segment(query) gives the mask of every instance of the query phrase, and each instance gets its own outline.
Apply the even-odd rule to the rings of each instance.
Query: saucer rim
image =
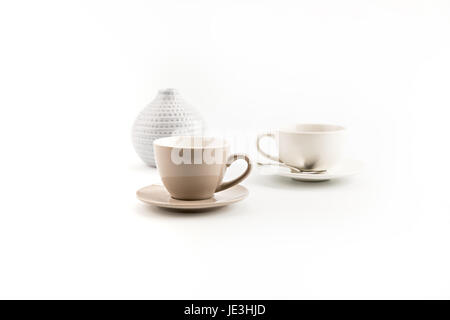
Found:
[[[139,192],[149,187],[161,187],[168,195],[168,192],[163,185],[157,184],[150,184],[152,185],[145,186],[141,188],[136,191],[136,197],[141,201],[146,204],[153,205],[158,207],[176,209],[202,209],[220,207],[235,203],[243,200],[249,196],[249,190],[244,186],[239,184],[232,187],[226,190],[221,191],[224,192],[233,188],[237,189],[238,188],[242,190],[242,194],[231,200],[222,199],[215,202],[203,202],[211,199],[195,200],[184,200],[174,199],[183,203],[170,203],[145,199],[139,196]]]

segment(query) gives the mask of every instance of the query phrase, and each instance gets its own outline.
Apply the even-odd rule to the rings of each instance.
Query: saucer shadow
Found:
[[[228,206],[220,207],[207,208],[197,209],[181,209],[158,207],[153,205],[147,204],[142,203],[137,206],[137,210],[139,214],[147,216],[150,214],[155,214],[163,216],[180,217],[198,217],[202,216],[213,215],[222,212],[222,213],[228,211]]]
[[[343,178],[333,179],[322,181],[300,181],[287,177],[272,175],[257,174],[251,177],[250,181],[255,184],[262,185],[266,187],[278,189],[291,189],[295,188],[300,189],[320,189],[333,188],[339,186],[343,186],[353,184],[350,177]]]

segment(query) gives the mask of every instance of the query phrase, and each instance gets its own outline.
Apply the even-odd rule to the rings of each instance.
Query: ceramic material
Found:
[[[160,207],[176,209],[191,210],[211,208],[225,206],[242,200],[248,196],[249,192],[244,186],[238,185],[232,187],[222,192],[216,194],[211,198],[203,200],[190,201],[174,199],[171,196],[163,186],[159,185],[150,185],[137,191],[137,198],[146,203]]]
[[[342,126],[323,124],[297,124],[279,130],[275,133],[266,133],[258,136],[257,143],[258,151],[263,155],[271,160],[278,161],[297,168],[303,171],[325,171],[331,169],[340,162],[345,130]],[[270,137],[276,139],[278,146],[278,156],[271,155],[262,150],[260,146],[260,142],[263,137]]]
[[[258,170],[263,174],[275,175],[292,178],[292,179],[300,181],[324,181],[346,177],[357,174],[363,169],[363,165],[362,161],[346,159],[341,161],[338,165],[322,173],[293,172],[288,168],[281,166],[277,167],[273,167],[267,168],[265,165]]]
[[[185,200],[198,200],[211,198],[215,193],[229,188],[239,183],[243,180],[250,174],[252,166],[248,156],[241,154],[237,154],[229,155],[229,144],[223,139],[211,137],[191,136],[181,136],[162,138],[154,141],[154,149],[158,171],[164,185],[173,198]],[[230,181],[222,182],[226,170],[236,159],[244,159],[247,163],[247,168],[242,175]]]
[[[140,113],[135,121],[132,132],[133,144],[137,153],[146,164],[153,167],[155,166],[155,162],[153,150],[153,141],[159,138],[164,137],[178,135],[202,135],[204,126],[203,121],[198,112],[183,99],[176,89],[165,89],[159,91],[154,100]]]

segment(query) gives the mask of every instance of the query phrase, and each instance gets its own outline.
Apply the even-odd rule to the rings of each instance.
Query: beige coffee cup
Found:
[[[306,172],[319,172],[328,170],[335,166],[340,161],[344,142],[344,138],[345,128],[341,126],[328,124],[296,124],[278,130],[273,133],[265,133],[258,136],[257,141],[257,148],[260,153],[266,157],[277,162],[281,162]],[[262,150],[260,146],[260,141],[265,137],[271,137],[277,141],[278,149],[278,156],[271,155]]]
[[[229,144],[223,139],[211,137],[191,136],[177,136],[162,138],[155,140],[153,144],[157,168],[164,185],[172,197],[176,199],[187,200],[199,200],[211,198],[215,192],[219,192],[229,188],[241,182],[250,174],[252,166],[248,156],[243,154],[237,154],[229,155]],[[226,170],[236,159],[244,159],[247,163],[247,168],[243,174],[236,178],[230,181],[222,182]]]

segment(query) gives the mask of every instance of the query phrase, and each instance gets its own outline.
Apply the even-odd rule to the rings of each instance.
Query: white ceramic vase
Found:
[[[137,153],[144,162],[149,166],[156,167],[153,149],[153,141],[159,138],[178,135],[202,135],[204,126],[203,120],[199,113],[183,99],[176,89],[164,89],[159,91],[155,99],[146,106],[140,113],[135,121],[132,131],[132,138],[134,147]]]

